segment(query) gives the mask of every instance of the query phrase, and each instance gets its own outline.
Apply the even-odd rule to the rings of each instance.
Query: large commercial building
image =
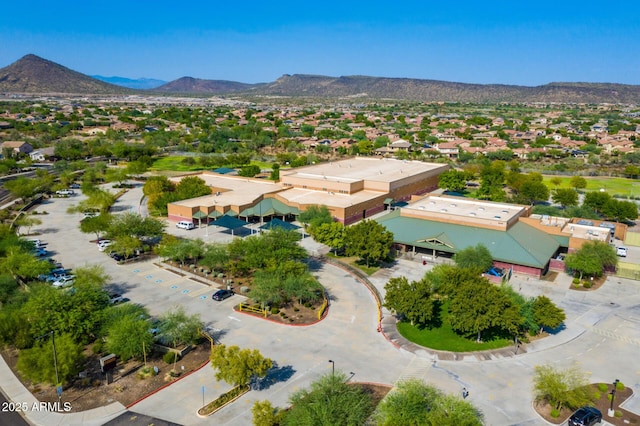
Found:
[[[565,253],[578,249],[584,242],[595,240],[609,243],[615,238],[624,239],[627,226],[599,221],[561,218],[531,214],[531,206],[481,201],[458,197],[426,196],[377,220],[394,234],[394,241],[398,249],[427,257],[450,256],[466,248],[482,244],[491,252],[495,266],[538,277],[544,275],[549,269],[564,270],[563,258]]]
[[[437,188],[439,174],[449,169],[449,165],[400,160],[356,157],[350,159],[313,165],[280,172],[280,181],[276,183],[262,179],[250,179],[207,172],[196,174],[212,188],[212,195],[172,203],[168,205],[169,220],[188,220],[204,223],[223,215],[237,216],[244,219],[273,216],[291,217],[313,205],[326,205],[335,219],[345,224],[350,224],[382,211],[397,202],[410,200],[412,196],[424,194]],[[171,180],[178,181],[183,177],[176,177]]]

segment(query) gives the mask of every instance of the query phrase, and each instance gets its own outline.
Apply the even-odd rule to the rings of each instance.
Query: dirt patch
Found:
[[[177,362],[178,377],[169,377],[169,371],[174,367],[163,362],[161,354],[154,353],[147,357],[147,365],[158,367],[159,374],[142,380],[138,375],[138,371],[144,366],[144,362],[132,361],[118,364],[114,373],[112,384],[107,384],[105,377],[100,371],[99,356],[92,353],[89,346],[85,352],[86,358],[85,369],[81,376],[63,387],[62,402],[71,402],[71,412],[79,412],[107,405],[116,401],[126,406],[153,392],[163,386],[197,369],[209,360],[210,352],[210,343],[206,341],[196,346]],[[27,389],[41,402],[58,402],[55,386],[42,384],[34,384],[22,378],[15,368],[18,357],[18,351],[14,349],[2,350],[2,355],[9,366]]]
[[[393,387],[389,385],[370,383],[357,383],[350,383],[351,386],[355,386],[361,388],[364,392],[370,396],[374,407],[377,407],[380,402],[388,393]]]
[[[607,276],[600,276],[602,277],[593,278],[593,280],[590,280],[591,285],[590,287],[586,287],[581,283],[577,286],[572,283],[570,286],[571,291],[572,290],[579,291],[594,291],[598,289],[606,282]]]
[[[607,398],[613,388],[613,384],[607,384],[607,391],[603,392],[598,390],[598,384],[589,385],[591,395],[600,395],[600,399],[594,399],[592,405],[602,413],[604,421],[616,426],[640,425],[640,416],[623,409],[619,406],[625,401],[632,396],[633,392],[631,388],[626,387],[623,391],[616,391],[613,407],[615,411],[622,415],[619,417],[608,417],[607,414],[612,402]],[[538,403],[534,403],[534,408],[538,414],[551,424],[562,424],[568,420],[575,410],[571,410],[563,408],[558,417],[552,417],[551,412],[552,408],[545,400]]]
[[[541,277],[541,280],[551,282],[555,282],[556,279],[558,275],[558,272],[556,271],[550,271]]]

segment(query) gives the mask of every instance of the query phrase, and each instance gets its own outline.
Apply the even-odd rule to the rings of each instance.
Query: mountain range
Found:
[[[200,79],[191,77],[185,77],[163,84],[160,80],[146,79],[135,80],[118,77],[88,76],[48,60],[29,54],[10,65],[0,69],[0,93],[82,94],[119,95],[125,94],[158,95],[224,96],[228,95],[257,97],[276,96],[280,97],[367,100],[387,99],[392,100],[459,102],[511,102],[515,103],[534,102],[557,103],[618,103],[635,104],[640,103],[640,86],[608,83],[551,83],[535,87],[527,86],[491,84],[472,84],[420,79],[361,76],[347,76],[335,77],[299,74],[285,75],[270,83],[251,84],[233,81]]]
[[[93,75],[89,77],[91,77],[104,82],[128,88],[135,89],[153,89],[163,85],[167,83],[166,81],[156,79],[146,78],[130,79],[130,78],[115,76],[108,77],[99,75]]]

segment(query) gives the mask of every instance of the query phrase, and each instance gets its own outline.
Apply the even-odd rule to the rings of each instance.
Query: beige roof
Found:
[[[525,207],[520,205],[481,201],[459,197],[448,197],[428,196],[402,208],[402,211],[412,212],[414,214],[421,212],[427,213],[435,213],[444,214],[461,218],[472,218],[479,220],[496,221],[494,220],[508,221],[523,214]]]
[[[196,176],[203,179],[208,186],[224,189],[218,195],[214,194],[196,198],[180,201],[172,204],[180,205],[189,207],[210,206],[216,205],[225,206],[239,206],[254,202],[265,194],[281,191],[282,187],[271,181],[226,176],[218,174],[205,172]],[[186,176],[180,176],[169,179],[177,183]]]
[[[369,200],[383,196],[387,193],[376,191],[363,190],[350,194],[345,194],[321,191],[309,190],[298,188],[292,188],[278,194],[279,198],[286,200],[289,204],[308,205],[324,205],[332,207],[345,208]]]
[[[385,182],[391,182],[414,175],[442,168],[444,164],[428,163],[417,161],[407,161],[384,158],[380,159],[357,157],[349,159],[319,164],[280,172],[281,178],[285,182],[287,176],[311,179],[322,179],[345,182],[351,182],[363,180]]]

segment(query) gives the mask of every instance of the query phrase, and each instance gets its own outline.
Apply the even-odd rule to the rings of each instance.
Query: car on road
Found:
[[[592,426],[601,423],[602,419],[602,413],[597,409],[593,407],[586,406],[579,409],[569,418],[568,425],[571,426]]]
[[[73,189],[80,189],[81,187],[81,185],[77,183],[74,183],[68,186],[70,187],[68,188]]]
[[[38,239],[28,239],[30,240],[26,240],[36,249],[42,249],[47,244],[42,241]]]
[[[113,252],[109,253],[109,256],[118,262],[119,262],[137,257],[138,255],[134,253],[135,254],[128,255],[121,253],[116,252]]]
[[[72,285],[75,281],[75,277],[73,276],[66,276],[60,278],[56,281],[52,283],[52,286],[58,288],[68,287]]]
[[[83,213],[84,218],[91,218],[99,216],[100,212],[96,210],[85,210]]]
[[[62,190],[58,190],[56,191],[56,195],[59,196],[67,197],[75,194],[75,192],[71,189],[64,189]]]
[[[212,299],[217,301],[221,301],[234,295],[234,293],[232,290],[222,289],[217,291],[212,295]]]
[[[621,257],[627,257],[627,248],[625,247],[617,247],[616,252],[617,255]]]
[[[188,221],[179,221],[176,225],[176,227],[181,229],[190,230],[194,229],[195,227],[193,223]]]

